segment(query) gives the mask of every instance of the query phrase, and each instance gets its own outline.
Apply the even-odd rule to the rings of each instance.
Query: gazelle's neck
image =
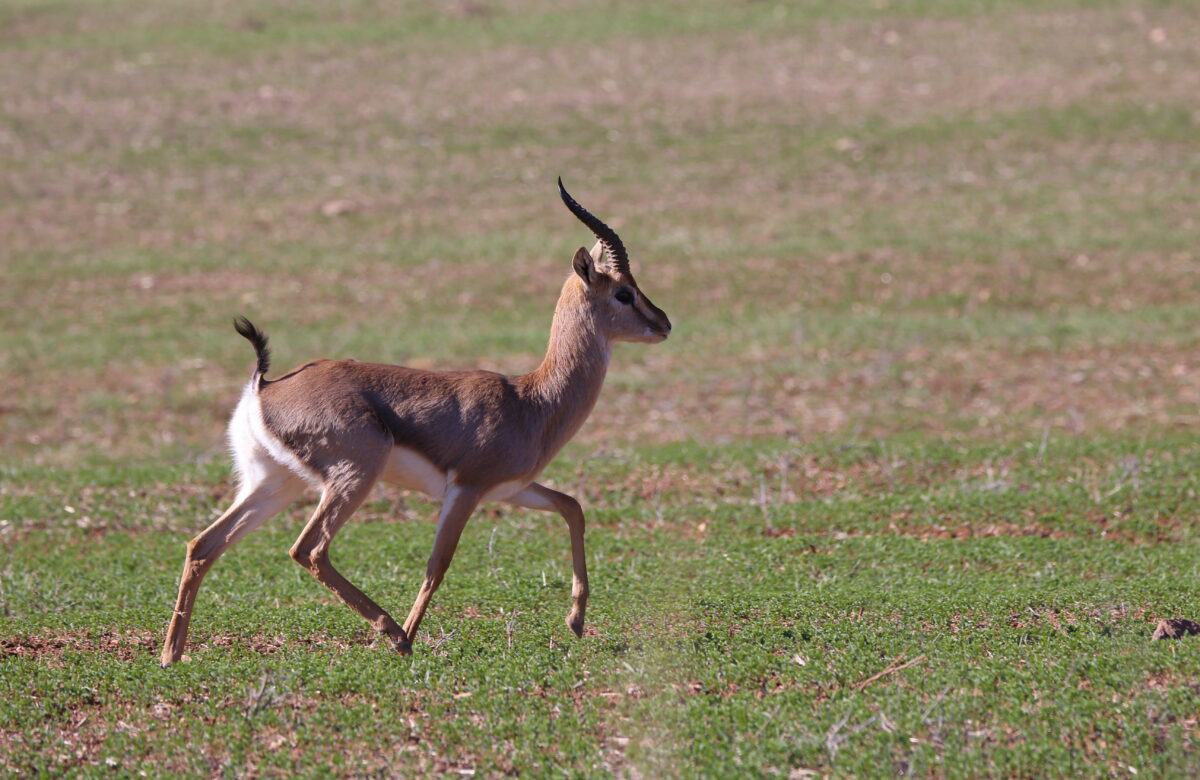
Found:
[[[541,419],[548,458],[570,439],[586,419],[598,397],[605,378],[611,353],[611,343],[603,334],[585,304],[584,293],[579,282],[573,278],[565,284],[555,310],[547,352],[540,366],[534,371],[521,377],[525,397]]]

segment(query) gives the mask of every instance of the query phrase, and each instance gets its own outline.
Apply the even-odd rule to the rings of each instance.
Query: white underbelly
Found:
[[[504,501],[510,498],[528,486],[530,480],[512,480],[495,485],[485,492],[481,499],[481,503],[487,501]]]
[[[392,452],[381,476],[382,480],[407,489],[420,491],[438,500],[443,499],[450,482],[449,476],[432,462],[416,451],[402,447],[395,447]]]
[[[451,488],[458,487],[454,470],[445,473],[431,461],[415,450],[397,446],[391,453],[380,479],[405,489],[416,490],[438,500],[443,500]],[[481,503],[487,501],[506,501],[529,485],[530,479],[503,481],[491,487],[480,498]]]

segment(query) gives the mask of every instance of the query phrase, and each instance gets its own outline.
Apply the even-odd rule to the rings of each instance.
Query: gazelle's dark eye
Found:
[[[626,305],[632,304],[634,299],[633,294],[629,288],[623,287],[617,290],[614,297],[619,302]]]

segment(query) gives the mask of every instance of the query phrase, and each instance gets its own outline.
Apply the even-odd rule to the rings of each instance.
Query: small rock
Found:
[[[462,18],[481,17],[485,17],[491,15],[492,9],[485,3],[472,0],[461,0],[450,7],[451,11],[454,15]]]
[[[1191,620],[1178,618],[1160,620],[1152,636],[1152,640],[1179,639],[1187,635],[1200,635],[1200,623]]]
[[[320,209],[322,215],[326,217],[337,217],[356,212],[359,210],[358,204],[350,200],[333,200],[325,202]]]
[[[231,25],[235,30],[241,30],[259,33],[264,31],[266,27],[265,21],[256,17],[246,16],[237,21]]]

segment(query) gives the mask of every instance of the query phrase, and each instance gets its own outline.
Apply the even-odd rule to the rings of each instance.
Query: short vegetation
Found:
[[[0,772],[17,776],[780,776],[1191,776],[1200,764],[1200,637],[1151,642],[1158,619],[1200,617],[1200,330],[1200,198],[1200,16],[1185,2],[638,2],[244,3],[17,0],[0,9]],[[245,313],[272,335],[277,371],[316,356],[522,373],[540,359],[556,294],[587,234],[557,201],[556,176],[624,237],[640,282],[674,322],[672,339],[652,348],[619,347],[596,413],[542,480],[579,497],[587,512],[591,599],[582,642],[562,623],[571,595],[567,530],[559,517],[491,505],[476,513],[410,657],[401,657],[287,556],[313,503],[297,506],[225,554],[200,590],[186,661],[164,671],[157,661],[187,540],[228,505],[233,489],[221,434],[252,360],[230,320]],[[381,487],[334,543],[333,561],[383,606],[402,614],[417,591],[433,535],[430,503]]]

